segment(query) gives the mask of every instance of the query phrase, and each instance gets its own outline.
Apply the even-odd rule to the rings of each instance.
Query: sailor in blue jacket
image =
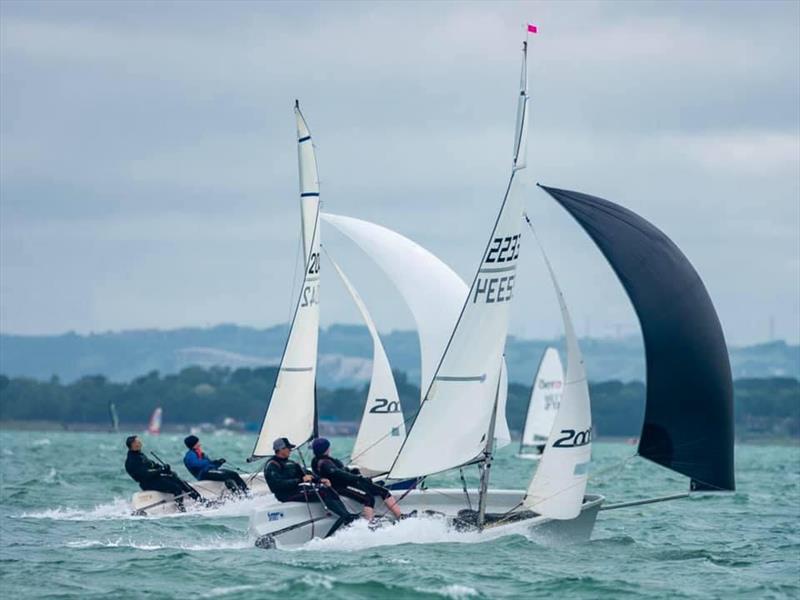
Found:
[[[189,472],[198,480],[222,481],[234,495],[249,495],[249,488],[236,472],[220,468],[226,461],[222,459],[213,460],[203,452],[198,436],[191,435],[185,438],[184,442],[188,450],[184,457],[184,464]]]

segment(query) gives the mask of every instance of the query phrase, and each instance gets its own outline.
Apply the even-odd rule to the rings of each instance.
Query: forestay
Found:
[[[564,297],[548,259],[542,248],[542,253],[559,302],[565,334],[567,366],[561,401],[539,465],[528,489],[523,505],[542,515],[555,519],[573,519],[580,514],[587,483],[591,451],[592,426],[589,392],[583,359]]]
[[[528,409],[520,443],[520,450],[545,444],[550,434],[560,404],[564,383],[564,376],[562,364],[557,349],[548,346],[543,354],[534,379]]]
[[[406,237],[386,227],[355,218],[322,212],[321,218],[345,235],[363,250],[387,276],[396,288],[411,311],[418,330],[421,356],[421,395],[427,391],[455,324],[468,292],[466,284],[449,266],[428,250]],[[504,372],[499,402],[496,441],[499,448],[511,442],[506,415],[507,377]]]
[[[443,471],[478,460],[486,450],[489,425],[498,402],[498,381],[508,326],[510,304],[514,293],[515,274],[520,250],[520,232],[523,202],[526,187],[523,183],[524,152],[528,123],[527,71],[525,57],[525,46],[514,145],[513,170],[502,204],[480,264],[450,340],[404,444],[391,470],[390,478],[398,479],[426,475]]]
[[[316,412],[315,389],[319,320],[319,274],[320,270],[319,189],[315,154],[309,130],[297,104],[295,110],[297,129],[301,211],[304,253],[304,276],[289,333],[270,401],[252,456],[261,457],[272,454],[272,443],[275,438],[285,437],[295,444],[301,444],[311,439],[316,431]]]
[[[388,472],[406,434],[402,408],[390,365],[376,327],[362,298],[336,262],[328,255],[334,268],[357,307],[367,327],[373,341],[373,358],[372,371],[366,403],[358,432],[351,454],[351,463],[360,469],[365,476],[373,476]]]

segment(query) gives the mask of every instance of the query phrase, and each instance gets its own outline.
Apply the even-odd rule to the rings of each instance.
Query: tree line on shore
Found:
[[[109,421],[109,404],[115,404],[122,427],[144,424],[156,406],[162,406],[167,422],[188,424],[205,423],[221,423],[226,416],[250,424],[261,423],[277,371],[275,367],[245,368],[237,369],[188,367],[175,374],[162,375],[157,370],[125,383],[111,381],[101,375],[84,377],[72,383],[64,384],[56,376],[47,381],[0,375],[0,421],[46,420],[70,424],[101,424]],[[734,382],[737,430],[739,435],[768,435],[784,437],[800,437],[800,383],[796,378],[739,379]],[[607,381],[590,383],[594,424],[600,436],[637,436],[643,418],[645,386],[642,382]],[[319,415],[323,420],[356,421],[360,419],[366,398],[367,386],[357,388],[317,389]],[[521,431],[530,393],[530,386],[513,383],[509,387],[507,413],[510,429]],[[401,372],[394,373],[405,415],[413,415],[419,404],[419,389]]]

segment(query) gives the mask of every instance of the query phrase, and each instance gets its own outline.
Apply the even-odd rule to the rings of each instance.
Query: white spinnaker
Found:
[[[373,340],[373,361],[371,378],[366,403],[358,432],[351,454],[351,462],[361,470],[362,474],[369,477],[388,472],[406,434],[404,419],[399,397],[389,362],[376,327],[366,306],[358,293],[337,263],[329,255],[328,257],[358,309]]]
[[[452,269],[432,253],[415,242],[388,228],[360,219],[323,212],[322,219],[335,227],[361,248],[386,274],[395,286],[412,312],[419,333],[421,357],[421,396],[431,384],[431,380],[454,327],[468,292],[468,287]]]
[[[388,228],[360,219],[322,212],[322,220],[332,225],[356,244],[376,263],[392,282],[411,311],[418,330],[421,355],[421,393],[424,397],[452,332],[469,290],[459,275],[434,254],[410,239]],[[497,447],[502,447],[510,443],[510,439],[505,408],[507,392],[507,376],[501,385],[501,392],[496,429]]]
[[[548,259],[541,249],[559,302],[565,331],[567,364],[565,380],[559,409],[537,470],[527,490],[524,505],[542,515],[555,519],[573,519],[579,515],[588,480],[592,431],[590,400],[584,363],[564,297]]]
[[[291,326],[270,401],[252,456],[261,457],[272,454],[272,441],[279,437],[285,437],[295,444],[305,443],[314,435],[316,422],[315,381],[316,376],[319,317],[320,230],[319,225],[319,191],[315,156],[309,130],[296,103],[295,110],[297,128],[302,228],[305,259],[304,277]]]
[[[552,347],[547,347],[542,357],[534,380],[527,414],[521,440],[521,449],[545,444],[550,434],[560,404],[564,381],[563,367],[557,350]]]
[[[526,48],[524,46],[512,173],[505,196],[468,296],[432,383],[389,475],[393,480],[437,473],[477,460],[487,448],[487,434],[492,415],[500,400],[498,382],[508,327],[510,302],[512,298],[520,245],[522,212],[526,186],[523,178],[525,159],[520,153],[525,151],[528,123]]]

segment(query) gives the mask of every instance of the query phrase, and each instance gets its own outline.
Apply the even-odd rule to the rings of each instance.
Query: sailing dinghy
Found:
[[[403,510],[439,513],[459,529],[470,529],[496,536],[536,531],[563,542],[589,539],[599,511],[684,498],[688,492],[603,506],[604,497],[587,493],[592,439],[591,409],[583,360],[564,298],[549,262],[544,258],[560,305],[565,332],[567,365],[560,404],[538,468],[526,490],[491,489],[489,480],[503,379],[501,364],[519,254],[528,106],[525,45],[512,175],[480,265],[437,366],[423,383],[429,382],[420,407],[388,475],[390,480],[425,479],[431,475],[476,464],[482,470],[479,490],[435,489],[420,485],[402,496]],[[596,242],[625,287],[642,326],[647,362],[647,406],[637,454],[690,478],[691,492],[734,490],[732,387],[727,350],[714,307],[695,269],[669,238],[641,217],[606,200],[553,188],[542,188],[566,208]],[[324,535],[334,521],[321,515],[320,507],[294,503],[275,504],[251,517],[251,528],[263,547],[290,546]]]
[[[560,404],[564,382],[564,372],[557,349],[549,346],[542,356],[534,379],[520,442],[519,457],[531,460],[539,460],[548,440]]]
[[[248,462],[272,455],[272,440],[278,437],[287,437],[299,446],[315,438],[317,430],[316,392],[315,388],[319,321],[320,240],[319,219],[319,186],[316,157],[309,128],[296,101],[294,111],[297,131],[301,218],[301,232],[304,272],[302,285],[294,309],[294,314],[267,410]],[[153,491],[142,491],[134,494],[132,504],[135,514],[167,514],[177,512],[172,495]],[[229,495],[224,483],[212,481],[189,481],[205,500],[225,499]],[[261,471],[243,476],[254,495],[270,495]],[[192,502],[186,497],[185,501],[188,507]]]

